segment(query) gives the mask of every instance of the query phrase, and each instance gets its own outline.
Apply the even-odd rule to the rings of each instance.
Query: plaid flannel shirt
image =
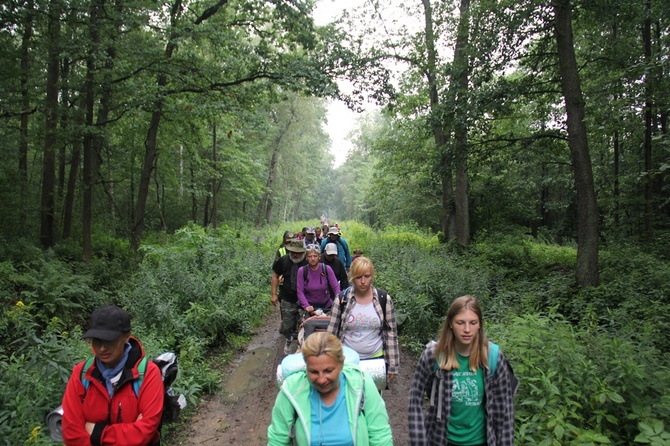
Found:
[[[399,370],[399,349],[397,335],[397,326],[394,307],[391,297],[387,295],[385,326],[382,308],[378,298],[378,293],[377,289],[373,287],[373,301],[375,309],[382,322],[382,338],[385,360],[388,367],[388,373],[392,373],[397,374]],[[343,314],[341,309],[340,294],[335,300],[332,307],[330,320],[328,328],[328,332],[332,333],[338,337],[341,341],[344,339],[344,330],[341,330],[343,320],[347,320],[356,304],[353,286],[343,291],[347,293],[345,298],[347,303]]]
[[[429,342],[418,363],[410,389],[408,414],[410,445],[415,446],[442,446],[447,444],[447,429],[450,413],[452,393],[452,373],[435,367],[435,342]],[[487,446],[514,446],[514,396],[519,384],[511,367],[500,350],[496,374],[490,377],[490,369],[485,370],[485,391]],[[428,395],[430,390],[430,406],[424,410],[424,395]]]

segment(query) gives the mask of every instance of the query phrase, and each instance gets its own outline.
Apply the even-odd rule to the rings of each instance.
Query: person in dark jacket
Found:
[[[511,366],[497,346],[488,342],[483,325],[482,313],[476,298],[472,296],[462,296],[455,300],[448,311],[438,342],[430,341],[419,360],[410,389],[408,413],[410,444],[414,446],[462,445],[467,446],[514,446],[514,398],[518,385]],[[424,410],[424,394],[429,396],[430,406]],[[499,352],[489,362],[490,350]]]
[[[331,267],[340,285],[340,289],[344,290],[350,286],[347,272],[345,266],[339,258],[337,245],[333,243],[327,243],[321,256],[321,262]]]
[[[63,408],[62,427],[63,441],[66,446],[97,445],[154,445],[160,442],[159,430],[163,408],[164,388],[160,371],[157,365],[148,360],[143,361],[145,354],[139,341],[131,335],[130,314],[116,305],[108,305],[97,309],[91,315],[88,329],[82,337],[89,340],[95,356],[92,361],[83,361],[75,366],[67,385],[62,404]],[[140,363],[145,371],[141,377]]]
[[[297,274],[300,267],[307,264],[305,259],[306,253],[306,249],[303,240],[289,240],[285,247],[289,253],[273,263],[273,272],[271,284],[271,302],[276,307],[279,303],[282,318],[279,332],[287,339],[284,348],[286,354],[291,353],[291,344],[300,322],[300,305],[298,301],[297,290]],[[282,282],[282,286],[278,285]]]

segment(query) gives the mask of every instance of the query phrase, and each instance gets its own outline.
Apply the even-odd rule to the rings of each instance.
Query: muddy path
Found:
[[[222,377],[223,389],[219,394],[211,396],[203,402],[189,424],[175,437],[168,441],[168,445],[227,445],[262,446],[267,445],[267,428],[271,420],[271,412],[278,389],[275,375],[276,367],[283,357],[283,339],[278,335],[279,313],[276,309],[267,319],[265,325],[259,328],[248,345],[225,370]],[[397,379],[383,395],[391,423],[395,445],[409,445],[407,431],[407,397],[416,361],[401,351],[400,365],[402,369]]]

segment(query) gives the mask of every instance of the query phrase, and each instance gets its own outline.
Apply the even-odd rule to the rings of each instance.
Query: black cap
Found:
[[[86,339],[91,338],[100,339],[106,341],[112,341],[117,339],[123,334],[131,331],[131,320],[130,316],[126,311],[115,305],[106,305],[95,310],[90,317],[88,329],[82,337]]]

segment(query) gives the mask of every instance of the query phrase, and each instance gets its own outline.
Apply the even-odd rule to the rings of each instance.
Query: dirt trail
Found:
[[[279,311],[275,310],[264,326],[260,327],[245,350],[231,363],[222,376],[223,384],[223,391],[202,403],[191,424],[184,429],[176,438],[169,441],[169,445],[204,445],[208,446],[225,445],[263,446],[267,444],[267,428],[271,420],[271,412],[278,389],[275,375],[276,367],[283,357],[283,345],[277,330],[279,326]],[[408,445],[407,426],[407,395],[416,363],[401,351],[401,371],[398,377],[384,393],[384,398],[391,423],[395,446]]]

